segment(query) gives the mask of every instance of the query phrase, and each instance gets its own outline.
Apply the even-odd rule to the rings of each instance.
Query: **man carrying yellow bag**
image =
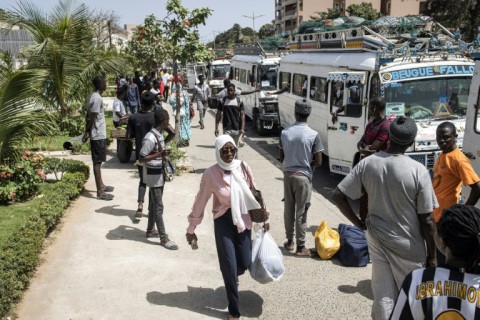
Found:
[[[339,251],[340,247],[340,236],[338,232],[328,226],[327,221],[323,220],[318,227],[315,233],[315,247],[320,258],[326,260],[331,258]]]

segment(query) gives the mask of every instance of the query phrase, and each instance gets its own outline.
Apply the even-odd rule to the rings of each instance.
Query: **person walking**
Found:
[[[175,134],[169,132],[167,138],[164,138],[164,131],[169,127],[169,115],[167,111],[163,109],[156,109],[154,113],[155,126],[147,133],[143,139],[140,153],[139,162],[145,165],[143,172],[143,178],[149,189],[149,208],[147,230],[153,230],[156,223],[160,240],[160,244],[167,249],[172,250],[177,250],[178,246],[175,242],[169,239],[165,226],[163,216],[164,210],[163,199],[163,194],[165,179],[161,169],[165,158],[171,153],[171,150],[165,148],[165,143],[173,138]]]
[[[413,119],[400,116],[391,123],[389,134],[390,145],[386,150],[375,153],[359,162],[337,187],[333,194],[333,199],[340,211],[356,226],[367,231],[368,250],[372,264],[372,277],[371,282],[373,295],[372,320],[388,319],[392,311],[397,294],[405,277],[413,270],[423,266],[436,267],[436,253],[434,239],[435,227],[432,212],[437,203],[428,171],[423,165],[404,154],[414,141],[417,133],[417,126]],[[369,194],[368,201],[369,215],[364,223],[355,215],[347,198],[358,199],[365,193]]]
[[[205,82],[204,84],[205,78],[204,74],[198,77],[199,82],[195,85],[192,96],[192,100],[191,104],[196,101],[199,118],[200,129],[204,129],[204,118],[207,106],[208,106],[208,99],[210,98],[211,92],[209,87]]]
[[[102,178],[101,171],[101,164],[106,161],[106,126],[103,103],[102,94],[106,88],[106,81],[102,76],[97,76],[92,81],[95,90],[89,97],[86,104],[87,114],[87,119],[84,134],[81,141],[85,142],[89,139],[90,143],[94,174],[97,192],[97,199],[102,200],[112,200],[114,195],[107,193],[113,191],[114,187],[105,185]]]
[[[179,85],[177,91],[177,85],[173,83],[172,88],[172,94],[169,99],[169,103],[173,108],[174,115],[176,114],[177,108],[177,96],[181,97],[180,98],[180,118],[179,135],[178,146],[185,147],[189,146],[189,142],[191,139],[191,124],[190,113],[189,108],[190,104],[187,92],[183,90],[183,86]]]
[[[216,138],[215,147],[216,164],[206,169],[202,176],[200,187],[195,199],[191,212],[188,216],[189,225],[187,229],[186,237],[189,244],[198,240],[194,230],[203,220],[205,207],[213,194],[213,214],[215,239],[219,263],[226,290],[228,302],[229,319],[235,319],[240,318],[238,284],[238,277],[246,271],[252,262],[252,247],[251,234],[252,222],[248,213],[250,209],[260,208],[260,204],[255,199],[247,182],[248,178],[253,176],[251,169],[246,162],[234,159],[238,148],[230,135],[221,135]],[[270,226],[267,220],[263,227],[267,232]],[[255,186],[254,178],[250,183]]]
[[[313,168],[321,166],[322,162],[322,152],[324,149],[320,139],[319,134],[308,126],[307,120],[311,112],[311,105],[305,100],[297,100],[295,103],[295,116],[296,122],[282,131],[279,142],[280,160],[283,164],[284,180],[284,219],[286,238],[284,245],[287,251],[294,251],[295,245],[293,238],[295,233],[296,238],[296,250],[295,255],[299,257],[309,257],[311,254],[309,249],[305,246],[306,240],[307,212],[310,205],[310,201],[312,190],[312,186]]]
[[[126,103],[129,108],[129,112],[134,115],[138,110],[141,101],[140,96],[140,90],[137,84],[133,82],[129,75],[126,77],[128,84],[127,86]]]
[[[137,163],[140,157],[140,151],[142,147],[142,142],[147,133],[155,126],[154,112],[155,98],[153,93],[145,93],[142,97],[142,106],[139,112],[129,117],[127,125],[127,132],[126,136],[135,140],[135,154]],[[134,218],[137,219],[141,219],[143,214],[144,201],[147,187],[144,180],[144,167],[142,163],[138,163],[137,168],[139,176],[138,194],[137,201],[138,206]],[[153,224],[151,229],[146,229],[146,237],[158,236],[158,231],[155,230]],[[165,129],[168,133],[166,144],[174,137],[174,129],[170,126]]]
[[[446,257],[446,264],[433,268],[421,268],[413,271],[405,278],[392,313],[390,320],[427,319],[480,319],[480,310],[478,306],[478,293],[480,289],[480,209],[472,206],[462,205],[453,205],[445,210],[437,224],[437,231],[435,239],[438,249],[443,252]]]
[[[168,101],[169,89],[171,79],[171,75],[168,73],[167,69],[163,69],[163,71],[162,80],[164,84],[164,88],[163,92],[165,100],[166,101]]]
[[[231,136],[235,142],[235,145],[238,145],[240,138],[245,132],[245,117],[244,106],[243,102],[235,93],[236,89],[234,84],[230,83],[227,88],[228,95],[221,100],[216,113],[215,124],[215,130],[214,132],[215,136],[219,136],[219,131],[218,127],[221,120],[222,121],[223,133]]]

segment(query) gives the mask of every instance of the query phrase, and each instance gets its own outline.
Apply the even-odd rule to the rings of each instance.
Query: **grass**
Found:
[[[21,147],[25,148],[31,151],[59,151],[63,150],[63,143],[67,141],[72,138],[64,135],[60,135],[56,136],[43,136],[35,137],[32,142]]]
[[[0,206],[0,248],[2,248],[4,244],[6,239],[22,225],[24,224],[25,220],[40,203],[41,201],[41,194],[47,191],[53,187],[53,183],[44,182],[46,183],[40,183],[38,196],[26,202],[24,202],[6,206]]]

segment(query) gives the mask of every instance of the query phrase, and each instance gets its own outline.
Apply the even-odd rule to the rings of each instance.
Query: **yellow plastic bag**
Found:
[[[318,227],[315,233],[315,245],[317,252],[321,259],[330,259],[333,255],[339,251],[340,247],[340,236],[338,232],[328,226],[327,221],[323,220]]]

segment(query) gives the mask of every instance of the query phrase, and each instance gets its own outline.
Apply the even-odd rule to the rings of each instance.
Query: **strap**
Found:
[[[248,171],[245,166],[243,161],[241,161],[241,164],[242,170],[247,177],[249,186],[250,189],[253,190],[255,189],[253,185],[252,179]]]

